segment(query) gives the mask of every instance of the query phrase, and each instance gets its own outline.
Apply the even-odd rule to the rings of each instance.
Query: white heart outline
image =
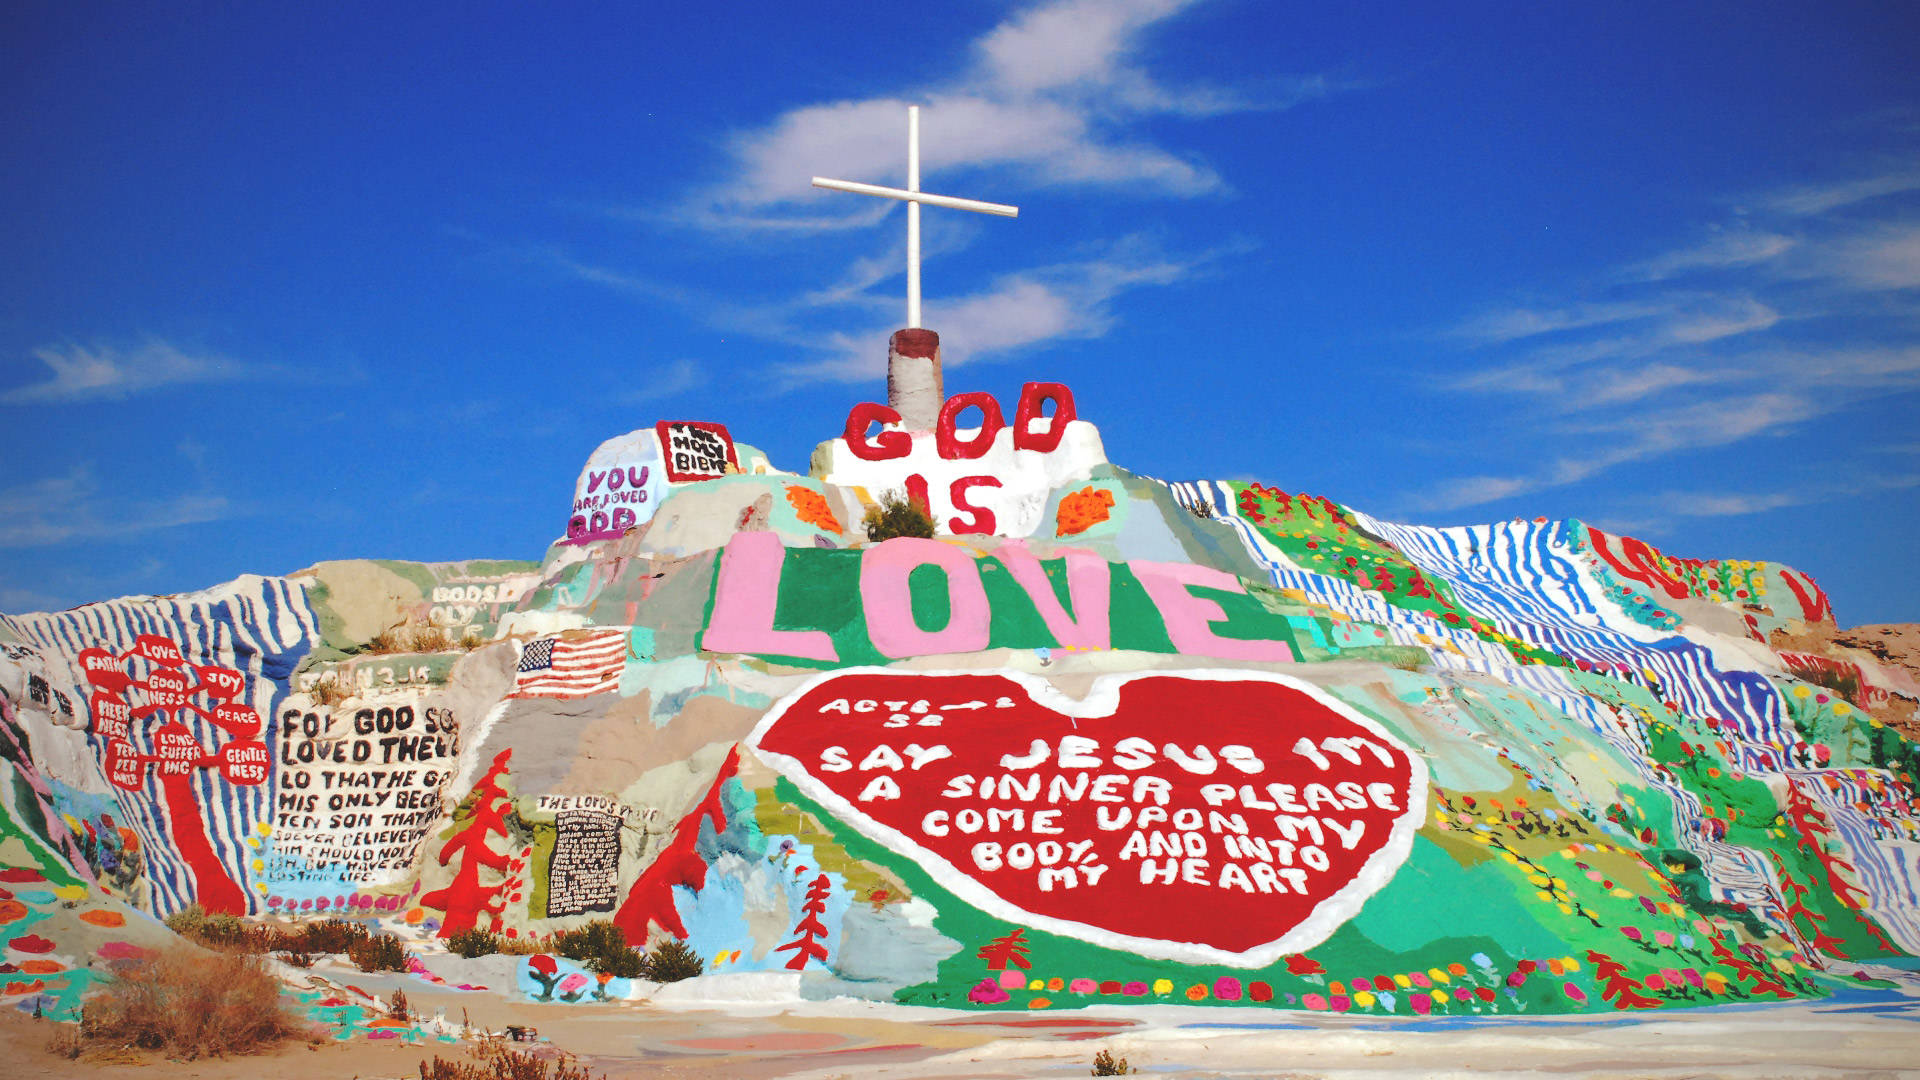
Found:
[[[1075,700],[1038,675],[1008,669],[916,670],[863,666],[831,670],[809,678],[770,708],[744,742],[757,757],[799,787],[802,792],[868,838],[916,862],[937,883],[967,903],[996,918],[1111,949],[1179,962],[1260,968],[1323,943],[1393,877],[1411,852],[1414,834],[1424,821],[1429,778],[1423,759],[1379,723],[1312,684],[1278,673],[1239,669],[1156,669],[1102,674],[1095,679],[1084,698]],[[876,820],[815,776],[796,758],[760,747],[760,742],[791,706],[822,684],[844,677],[862,675],[906,677],[999,676],[1024,687],[1035,704],[1074,719],[1108,717],[1118,710],[1120,687],[1138,679],[1167,678],[1227,682],[1265,681],[1299,691],[1407,756],[1410,766],[1405,810],[1393,821],[1389,836],[1345,885],[1315,905],[1309,915],[1276,940],[1236,953],[1200,943],[1138,937],[1067,919],[1034,913],[1004,899],[983,883],[901,831]]]

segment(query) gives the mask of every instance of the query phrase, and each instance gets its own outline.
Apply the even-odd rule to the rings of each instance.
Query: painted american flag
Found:
[[[517,665],[513,697],[577,698],[617,690],[627,648],[625,632],[620,630],[594,632],[583,636],[538,639],[526,646]]]

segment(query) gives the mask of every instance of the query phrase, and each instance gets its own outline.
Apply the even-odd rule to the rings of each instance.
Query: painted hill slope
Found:
[[[634,942],[685,939],[729,993],[857,996],[964,1008],[1061,1008],[1094,1001],[1220,1003],[1401,1015],[1588,1011],[1811,997],[1920,953],[1913,674],[1883,642],[1840,638],[1825,596],[1805,574],[1765,561],[1680,559],[1576,521],[1514,521],[1448,530],[1392,524],[1323,498],[1238,482],[1164,483],[1114,467],[1063,386],[1031,384],[1011,426],[984,394],[956,397],[931,433],[889,429],[883,406],[860,406],[803,475],[784,472],[716,425],[663,423],[604,443],[577,479],[566,535],[538,561],[338,562],[180,596],[127,598],[58,613],[0,616],[1,940],[9,941],[2,1001],[70,1000],[145,921],[195,903],[215,912],[363,918],[412,938],[422,950],[471,927],[527,938],[610,919]],[[518,989],[540,1001],[619,997],[635,989],[551,960],[520,965]],[[866,539],[863,511],[886,491],[907,491],[940,525],[935,538]],[[953,416],[975,406],[983,426],[960,430]]]

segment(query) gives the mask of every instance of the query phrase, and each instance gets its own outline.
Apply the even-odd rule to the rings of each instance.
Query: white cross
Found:
[[[907,328],[921,327],[921,284],[920,203],[1017,218],[1018,208],[1014,206],[920,192],[919,170],[919,106],[909,106],[908,178],[905,190],[814,176],[811,184],[816,187],[895,199],[908,202],[907,237],[907,279],[908,298]]]

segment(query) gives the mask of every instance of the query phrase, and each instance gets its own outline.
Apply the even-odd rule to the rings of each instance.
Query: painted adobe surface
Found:
[[[1773,563],[1682,560],[1574,521],[1518,521],[1449,530],[1393,525],[1324,499],[1241,482],[1162,483],[1113,467],[1067,396],[1036,394],[1008,426],[983,405],[984,428],[870,435],[871,408],[814,455],[816,476],[785,473],[714,425],[652,425],[602,445],[572,491],[566,533],[540,561],[342,562],[191,594],[0,618],[0,1001],[58,1007],[166,933],[152,919],[184,908],[373,920],[424,947],[471,926],[534,938],[609,918],[636,944],[679,937],[706,960],[711,993],[844,995],[986,1010],[1165,1001],[1412,1016],[1604,1011],[1821,996],[1882,960],[1920,953],[1912,716],[1920,692],[1908,670],[1833,642],[1832,611],[1811,579]],[[543,955],[519,960],[492,987],[545,1001],[599,1001],[642,992]],[[866,543],[859,519],[877,494],[901,487],[927,500],[941,536]]]

